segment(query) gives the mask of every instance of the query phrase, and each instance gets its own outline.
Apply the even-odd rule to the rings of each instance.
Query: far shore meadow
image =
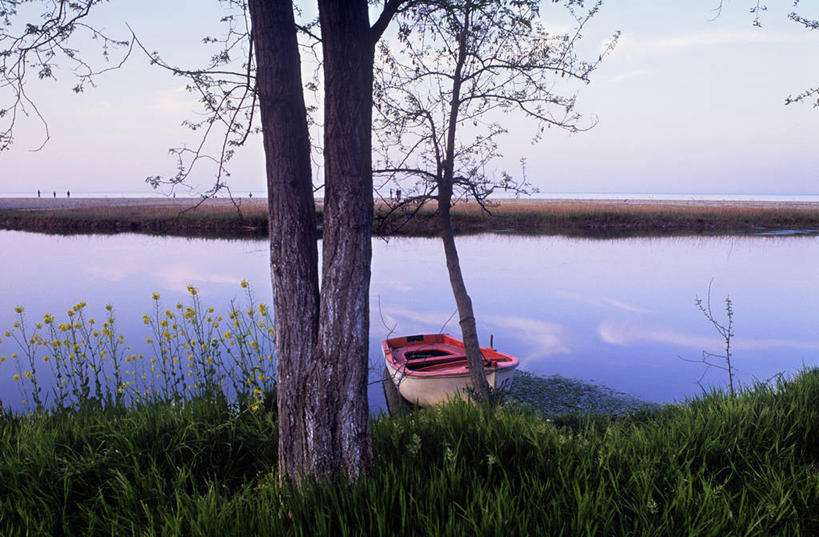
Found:
[[[611,200],[527,198],[491,201],[487,205],[490,215],[474,202],[458,202],[453,209],[453,223],[457,233],[503,232],[527,234],[560,234],[573,236],[608,237],[672,234],[746,234],[819,233],[819,202],[751,201]],[[212,198],[205,200],[189,198],[0,198],[0,229],[33,231],[51,233],[107,233],[128,232],[210,237],[258,238],[267,235],[267,200],[263,198]],[[376,205],[375,234],[415,236],[435,235],[434,203],[426,205],[408,222],[398,210],[386,221],[387,204],[379,201]],[[317,220],[320,226],[323,214],[322,202],[316,204]]]

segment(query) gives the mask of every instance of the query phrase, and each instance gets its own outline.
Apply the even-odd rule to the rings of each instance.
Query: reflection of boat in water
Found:
[[[403,398],[410,402],[423,406],[430,406],[443,402],[456,395],[464,396],[466,390],[472,386],[464,345],[462,341],[446,334],[432,334],[392,338],[381,342],[388,373]],[[520,361],[516,358],[499,352],[491,348],[481,348],[487,380],[491,388],[507,388]]]

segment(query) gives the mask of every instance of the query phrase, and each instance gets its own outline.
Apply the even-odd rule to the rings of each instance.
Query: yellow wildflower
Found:
[[[156,301],[158,301],[160,298],[160,294],[157,292],[153,292],[152,295],[152,299]]]

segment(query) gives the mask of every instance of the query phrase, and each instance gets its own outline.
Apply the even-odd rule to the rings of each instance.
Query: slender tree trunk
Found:
[[[477,396],[484,401],[488,398],[489,390],[483,363],[483,356],[480,350],[472,304],[464,282],[452,228],[450,212],[454,180],[455,140],[460,104],[463,65],[466,60],[466,40],[469,36],[470,22],[470,12],[466,11],[458,43],[458,56],[453,81],[447,130],[446,154],[438,178],[438,217],[439,231],[444,247],[446,262],[453,294],[457,304],[462,337],[465,346],[472,384]]]
[[[332,447],[337,456],[330,471],[354,476],[369,467],[372,459],[366,389],[368,374],[369,342],[369,293],[373,212],[373,190],[371,156],[373,44],[369,25],[367,0],[319,0],[325,84],[324,150],[325,178],[325,223],[323,233],[323,257],[319,341],[323,361],[319,365],[323,375],[316,381],[325,383],[326,399],[323,403],[337,410],[327,415]],[[310,385],[307,390],[322,390],[322,385]]]
[[[473,388],[480,399],[487,400],[489,393],[489,387],[486,377],[483,362],[483,356],[480,349],[471,299],[468,294],[463,278],[451,223],[450,212],[451,188],[448,192],[442,192],[439,185],[438,214],[439,233],[443,243],[447,267],[451,286],[458,310],[461,332],[464,343]]]

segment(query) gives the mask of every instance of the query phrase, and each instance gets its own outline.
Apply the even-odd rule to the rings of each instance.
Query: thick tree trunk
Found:
[[[335,454],[323,416],[334,413],[308,390],[309,385],[324,382],[314,364],[322,362],[318,343],[319,299],[317,238],[310,158],[310,147],[301,76],[301,69],[292,4],[290,0],[251,0],[249,4],[253,25],[252,31],[257,63],[257,82],[267,168],[274,317],[276,334],[279,431],[279,471],[281,477],[297,481],[304,475],[321,475]]]
[[[249,0],[257,65],[257,89],[260,101],[268,180],[272,273],[277,354],[279,429],[279,475],[297,482],[306,477],[353,477],[369,467],[372,460],[367,400],[369,293],[373,199],[371,168],[372,48],[367,1],[319,0],[325,80],[325,213],[322,285],[319,293],[314,199],[312,193],[310,151],[292,0]]]
[[[366,393],[369,347],[369,294],[373,208],[373,188],[371,166],[372,85],[373,47],[368,18],[367,0],[319,0],[325,84],[325,118],[324,154],[325,174],[325,222],[323,232],[323,257],[319,341],[323,360],[320,364],[326,397],[325,404],[337,410],[327,417],[333,451],[337,454],[329,471],[354,476],[370,466],[372,458]],[[323,386],[311,385],[307,390],[320,390]]]
[[[462,273],[450,218],[451,190],[446,188],[441,189],[439,184],[438,205],[438,215],[439,233],[443,243],[450,282],[458,311],[462,337],[465,346],[472,384],[476,396],[482,400],[487,400],[489,393],[489,388],[484,369],[484,359],[480,349],[471,299],[467,292]]]

